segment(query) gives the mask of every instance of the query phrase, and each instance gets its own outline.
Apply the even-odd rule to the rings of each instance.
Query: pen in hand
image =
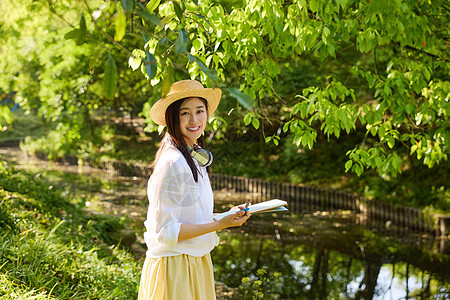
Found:
[[[250,200],[248,199],[245,205],[245,208],[240,210],[241,211],[248,211],[249,210]]]

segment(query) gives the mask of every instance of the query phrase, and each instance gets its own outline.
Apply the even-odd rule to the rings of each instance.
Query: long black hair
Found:
[[[184,98],[176,101],[170,105],[166,110],[165,115],[166,127],[164,135],[152,166],[156,166],[157,163],[163,151],[170,145],[171,145],[178,149],[182,154],[186,160],[192,172],[195,181],[198,182],[198,175],[199,171],[196,166],[194,160],[190,154],[188,147],[182,135],[180,127],[180,110],[181,106],[185,100],[190,99],[191,98]],[[201,135],[197,140],[197,144],[204,149],[203,137]],[[208,104],[206,100],[202,98],[198,97],[204,103],[207,113],[208,111]],[[210,174],[210,170],[208,165],[207,169],[208,177]]]

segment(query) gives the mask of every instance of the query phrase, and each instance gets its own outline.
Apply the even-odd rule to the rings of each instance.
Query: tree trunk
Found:
[[[366,261],[366,265],[365,274],[360,286],[364,285],[364,289],[357,292],[355,296],[355,299],[360,299],[369,300],[373,299],[377,282],[377,280],[382,264],[380,261]]]

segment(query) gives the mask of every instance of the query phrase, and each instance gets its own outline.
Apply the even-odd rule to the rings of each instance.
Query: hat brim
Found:
[[[166,126],[165,118],[165,114],[167,107],[176,101],[182,99],[192,97],[196,97],[203,98],[207,101],[208,105],[208,115],[212,115],[217,108],[219,104],[222,92],[219,88],[211,89],[213,88],[203,88],[201,89],[191,89],[174,93],[167,96],[157,101],[152,107],[150,111],[150,118],[157,124],[162,126]]]

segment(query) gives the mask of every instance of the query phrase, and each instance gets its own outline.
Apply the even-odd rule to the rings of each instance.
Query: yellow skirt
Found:
[[[216,299],[215,292],[213,267],[212,264],[210,254],[207,254],[202,257],[198,257],[182,254],[182,255],[157,258],[146,258],[143,268],[140,284],[139,295],[138,300],[190,300],[205,300]]]

